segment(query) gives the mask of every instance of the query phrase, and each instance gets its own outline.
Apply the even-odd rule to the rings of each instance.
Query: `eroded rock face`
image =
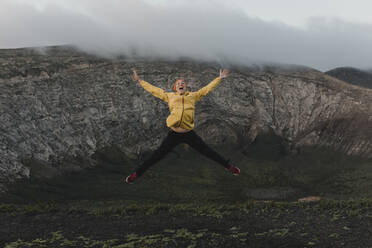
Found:
[[[199,89],[218,76],[218,66],[191,62],[140,61],[130,62],[122,60],[100,59],[77,52],[69,48],[51,48],[42,54],[31,50],[0,50],[0,180],[3,184],[20,177],[39,176],[53,176],[66,171],[79,170],[87,166],[94,166],[93,153],[117,146],[127,158],[136,160],[157,147],[165,136],[168,129],[164,121],[169,113],[167,104],[147,93],[131,77],[131,68],[135,67],[141,78],[157,86],[170,91],[176,78],[184,78],[192,91]],[[353,155],[372,157],[372,90],[365,89],[350,85],[312,69],[300,67],[284,68],[271,67],[259,68],[247,68],[235,67],[228,78],[198,104],[195,119],[197,132],[211,145],[225,145],[241,147],[253,141],[258,134],[272,131],[283,139],[283,144],[289,152],[294,152],[307,145],[326,146]]]

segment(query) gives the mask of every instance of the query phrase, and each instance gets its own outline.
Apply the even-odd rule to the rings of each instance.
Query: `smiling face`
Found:
[[[180,94],[184,94],[186,92],[187,88],[187,84],[182,80],[177,80],[175,84],[175,91],[179,93]]]

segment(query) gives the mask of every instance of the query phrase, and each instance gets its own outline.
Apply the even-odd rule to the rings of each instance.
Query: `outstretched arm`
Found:
[[[227,77],[229,72],[227,69],[220,69],[220,76],[215,79],[206,86],[202,88],[196,92],[196,100],[199,101],[202,97],[206,95],[214,89],[222,80],[222,79]]]
[[[166,102],[168,102],[168,97],[166,93],[165,93],[163,89],[156,87],[145,81],[140,79],[137,74],[135,69],[131,69],[133,70],[133,79],[137,81],[145,90],[149,92],[156,97]]]

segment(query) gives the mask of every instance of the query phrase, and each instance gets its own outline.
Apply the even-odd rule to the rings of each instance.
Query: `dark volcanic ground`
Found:
[[[151,206],[128,205],[110,202],[101,203],[105,206],[76,207],[56,206],[51,207],[29,206],[17,212],[1,209],[0,219],[2,224],[0,228],[1,245],[9,244],[5,247],[354,247],[372,247],[372,201],[322,201],[318,203],[298,203],[250,202],[242,204],[193,204],[189,205],[159,204]]]
[[[135,163],[113,163],[109,158],[101,159],[99,167],[45,180],[31,180],[12,185],[12,190],[0,200],[0,245],[10,247],[229,247],[372,247],[372,204],[371,197],[372,161],[349,157],[323,150],[310,149],[296,156],[289,157],[269,152],[270,148],[266,143],[266,151],[256,146],[244,151],[230,151],[221,148],[220,152],[231,156],[232,162],[242,169],[240,177],[234,177],[218,165],[181,146],[150,170],[133,185],[124,184],[124,177],[133,170]],[[298,202],[299,198],[312,195],[320,196],[322,200],[318,202]]]

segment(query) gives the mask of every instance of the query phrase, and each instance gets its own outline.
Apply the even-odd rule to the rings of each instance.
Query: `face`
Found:
[[[178,81],[176,84],[176,91],[181,94],[184,94],[185,93],[187,88],[187,84],[183,81]]]

